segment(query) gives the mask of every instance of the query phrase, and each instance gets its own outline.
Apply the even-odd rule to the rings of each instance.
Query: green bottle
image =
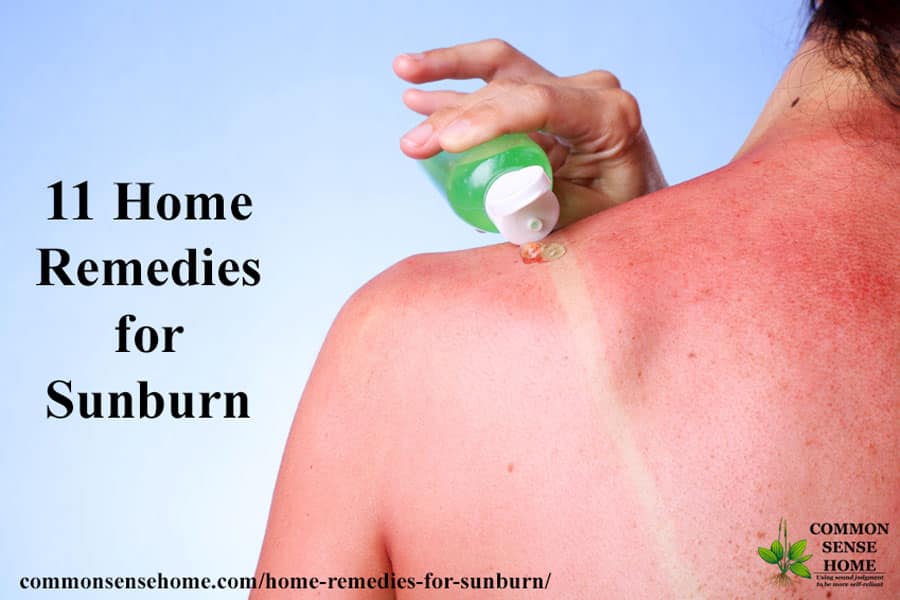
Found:
[[[479,230],[500,233],[509,242],[520,244],[541,240],[552,231],[559,218],[559,203],[552,191],[552,171],[548,158],[539,145],[524,134],[508,134],[459,153],[442,152],[423,161],[423,166],[434,182],[445,194],[452,209],[461,219]]]

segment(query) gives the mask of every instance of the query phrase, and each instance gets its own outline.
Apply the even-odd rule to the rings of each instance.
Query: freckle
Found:
[[[758,531],[757,534],[756,533],[758,539],[762,539],[765,537],[765,533],[762,531]]]
[[[687,356],[689,357],[687,358],[696,358],[696,353],[692,351],[693,352],[689,352]]]
[[[637,373],[637,377],[639,380],[642,376],[642,370],[639,370]]]
[[[791,106],[792,109],[798,103],[800,98],[798,97],[797,97],[792,101]]]
[[[511,461],[507,466],[507,471],[508,473],[512,473],[514,469],[514,465]]]
[[[807,446],[808,447],[813,445],[814,444],[814,440],[812,439],[808,439],[806,440],[805,441],[805,446]]]

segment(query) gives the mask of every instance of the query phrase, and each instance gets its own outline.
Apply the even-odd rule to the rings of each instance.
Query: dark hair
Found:
[[[862,76],[876,93],[895,109],[900,109],[900,0],[822,0],[820,4],[815,0],[808,0],[812,13],[806,34],[820,40],[827,60],[837,68],[850,68]]]

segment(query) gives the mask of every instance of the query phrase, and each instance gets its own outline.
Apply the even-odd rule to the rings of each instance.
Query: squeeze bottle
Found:
[[[539,241],[552,231],[559,218],[559,203],[552,190],[552,172],[548,158],[539,145],[524,134],[507,134],[459,153],[442,152],[421,162],[433,181],[445,194],[452,209],[461,219],[479,230],[499,233],[509,242],[517,244]]]

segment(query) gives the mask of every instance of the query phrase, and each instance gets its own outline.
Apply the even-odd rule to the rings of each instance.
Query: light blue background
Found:
[[[2,379],[0,597],[43,595],[18,591],[18,577],[40,575],[252,575],[258,555],[279,460],[296,403],[327,329],[343,301],[365,281],[406,255],[496,243],[457,221],[414,162],[400,153],[397,139],[418,120],[399,100],[405,85],[390,70],[395,54],[490,37],[503,37],[560,75],[601,67],[615,72],[640,103],[647,129],[671,184],[726,164],[740,145],[801,36],[801,2],[788,0],[700,2],[338,2],[232,3],[34,2],[3,0],[0,6],[0,166],[3,209]],[[255,288],[38,288],[38,247],[63,247],[79,258],[182,258],[185,247],[206,247],[218,258],[260,258],[263,283]],[[251,421],[95,421],[46,419],[46,385],[59,377],[82,391],[134,390],[136,379],[147,379],[160,391],[245,390],[250,396]],[[254,215],[247,223],[114,222],[115,181],[154,181],[154,192],[247,192],[254,200]],[[175,354],[115,354],[114,324],[123,313],[136,313],[141,324],[185,326]],[[93,222],[50,222],[50,184],[59,179],[69,186],[89,179]],[[209,592],[214,597],[244,597],[246,592]]]

